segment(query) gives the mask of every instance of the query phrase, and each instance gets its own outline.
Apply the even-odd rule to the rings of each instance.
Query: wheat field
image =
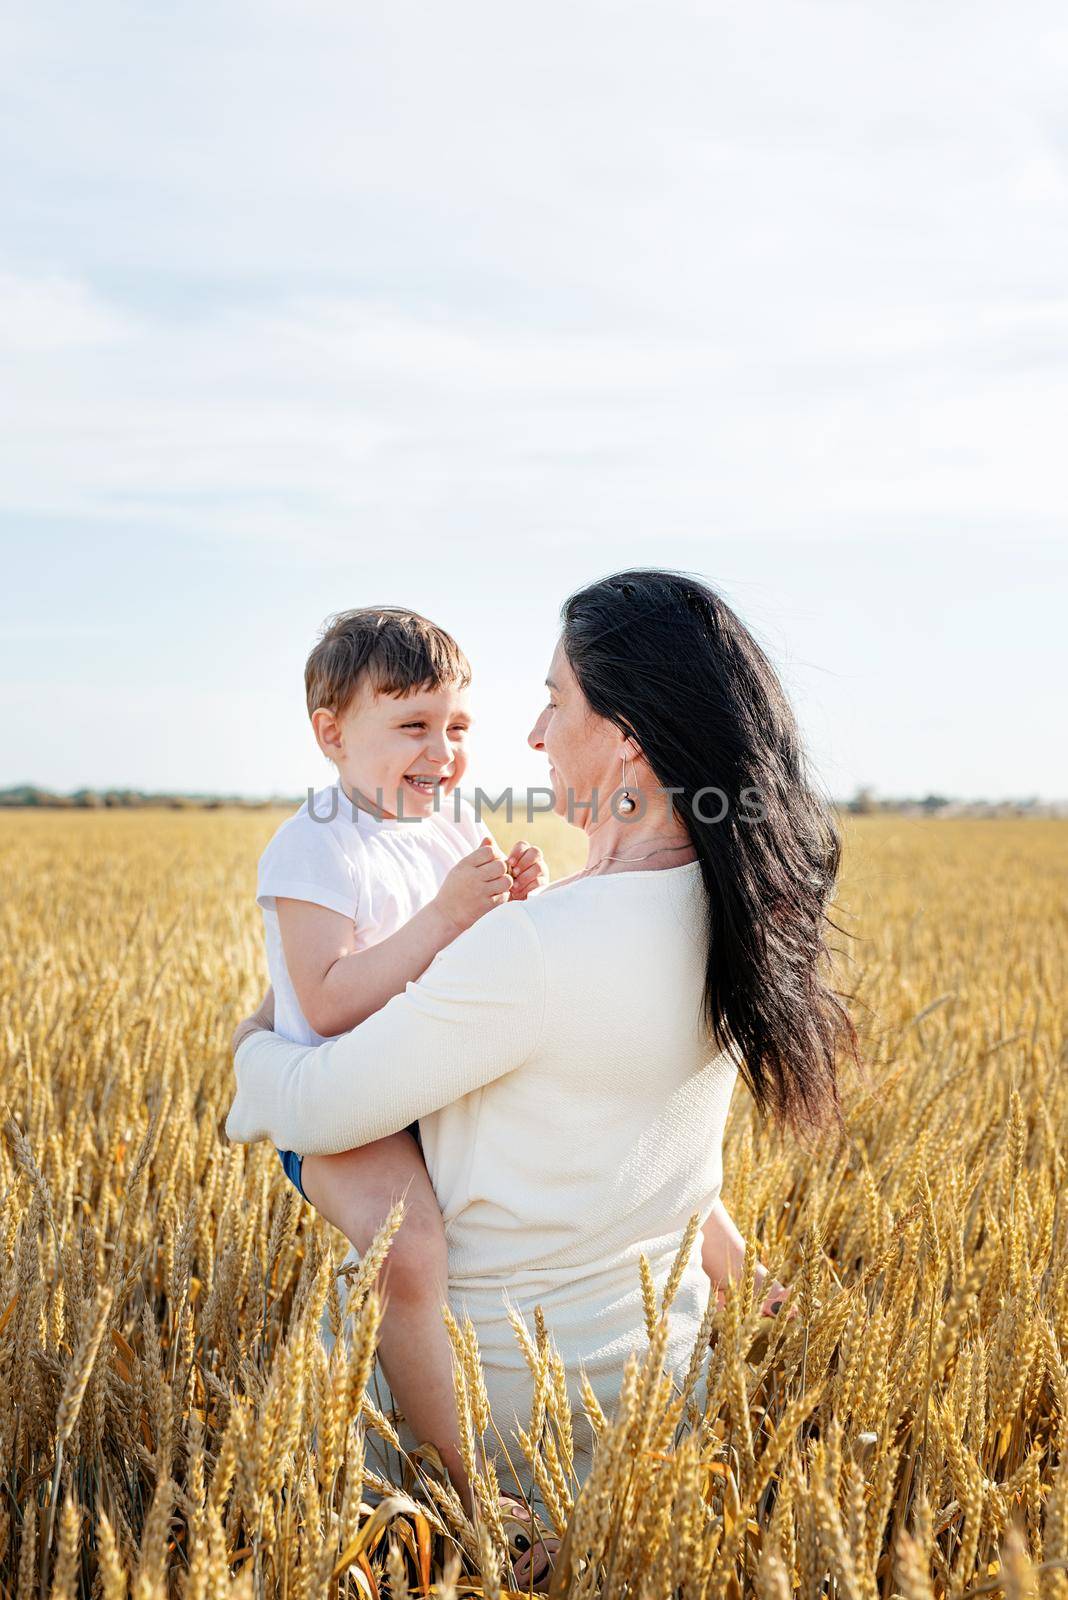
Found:
[[[569,1471],[571,1429],[551,1327],[516,1328],[531,1367],[532,1425],[505,1442],[520,1478],[538,1485],[563,1544],[552,1583],[556,1595],[712,1598],[1068,1596],[1068,1123],[1064,1014],[1068,916],[1068,824],[1031,820],[914,820],[887,816],[843,820],[847,851],[836,920],[851,934],[841,966],[876,1087],[846,1085],[847,1138],[814,1156],[758,1122],[739,1083],[726,1135],[724,1197],[750,1246],[746,1274],[710,1303],[711,1378],[706,1412],[661,1375],[665,1307],[646,1289],[648,1344],[632,1356],[615,1414],[586,1405],[598,1441],[592,1473],[580,1491]],[[270,1146],[229,1147],[221,1131],[230,1086],[229,1032],[265,982],[253,868],[278,814],[226,812],[8,814],[0,818],[0,1025],[4,1137],[0,1145],[0,1583],[4,1597],[312,1597],[506,1593],[512,1580],[490,1481],[475,1526],[427,1454],[380,1472],[372,1446],[398,1443],[367,1387],[381,1312],[376,1275],[399,1215],[339,1284],[345,1242],[297,1199]],[[451,1327],[464,1438],[492,1437],[472,1329]],[[760,1323],[752,1275],[757,1255],[792,1288],[798,1317]],[[578,836],[548,820],[537,831],[558,876],[576,865]],[[339,1337],[328,1351],[318,1334],[324,1316]]]

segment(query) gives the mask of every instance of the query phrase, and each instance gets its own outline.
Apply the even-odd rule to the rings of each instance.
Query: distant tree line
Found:
[[[0,808],[69,809],[95,810],[102,809],[170,809],[177,810],[198,809],[213,810],[228,807],[256,810],[272,807],[297,807],[302,800],[284,795],[258,798],[236,795],[149,792],[131,789],[98,790],[86,788],[63,794],[32,785],[17,785],[0,790]]]
[[[253,798],[241,795],[151,792],[132,789],[81,789],[64,794],[27,784],[0,789],[0,809],[155,809],[192,810],[297,808],[305,798],[282,795]],[[922,797],[878,797],[870,786],[859,787],[851,799],[832,802],[840,812],[861,816],[888,813],[916,816],[1017,816],[1068,817],[1068,801],[1042,801],[1036,797],[993,801],[981,799],[963,800],[932,792]]]
[[[1019,816],[1068,817],[1068,801],[1042,801],[1036,796],[1018,799],[989,800],[981,799],[962,800],[937,793],[929,793],[922,797],[878,797],[871,786],[861,786],[849,801],[837,803],[839,809],[860,816],[887,813],[928,816]]]

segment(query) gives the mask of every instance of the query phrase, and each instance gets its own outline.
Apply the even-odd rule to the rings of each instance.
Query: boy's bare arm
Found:
[[[396,933],[360,952],[355,949],[355,928],[350,918],[315,903],[278,896],[276,906],[287,969],[305,1018],[317,1032],[327,1038],[354,1028],[421,975],[437,954],[478,917],[508,897],[509,877],[500,850],[488,842],[459,863],[447,876],[435,899],[415,913]]]

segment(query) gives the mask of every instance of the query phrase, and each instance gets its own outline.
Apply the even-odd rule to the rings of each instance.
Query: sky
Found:
[[[1063,702],[1068,672],[1068,16],[1055,4],[685,3],[379,3],[62,5],[41,0],[3,20],[0,81],[0,783],[297,794],[329,777],[303,712],[302,664],[325,615],[362,603],[412,605],[453,632],[474,663],[472,779],[485,785],[543,783],[545,759],[526,748],[567,593],[630,564],[694,571],[722,593],[768,652],[793,700],[816,774],[829,792],[1068,798]]]

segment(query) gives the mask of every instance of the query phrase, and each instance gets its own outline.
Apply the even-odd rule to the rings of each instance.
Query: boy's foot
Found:
[[[501,1494],[500,1499],[503,1521],[512,1559],[512,1566],[517,1585],[524,1588],[545,1589],[552,1574],[552,1561],[559,1552],[561,1541],[544,1530],[540,1517],[532,1530],[530,1513],[524,1503],[509,1495]]]

